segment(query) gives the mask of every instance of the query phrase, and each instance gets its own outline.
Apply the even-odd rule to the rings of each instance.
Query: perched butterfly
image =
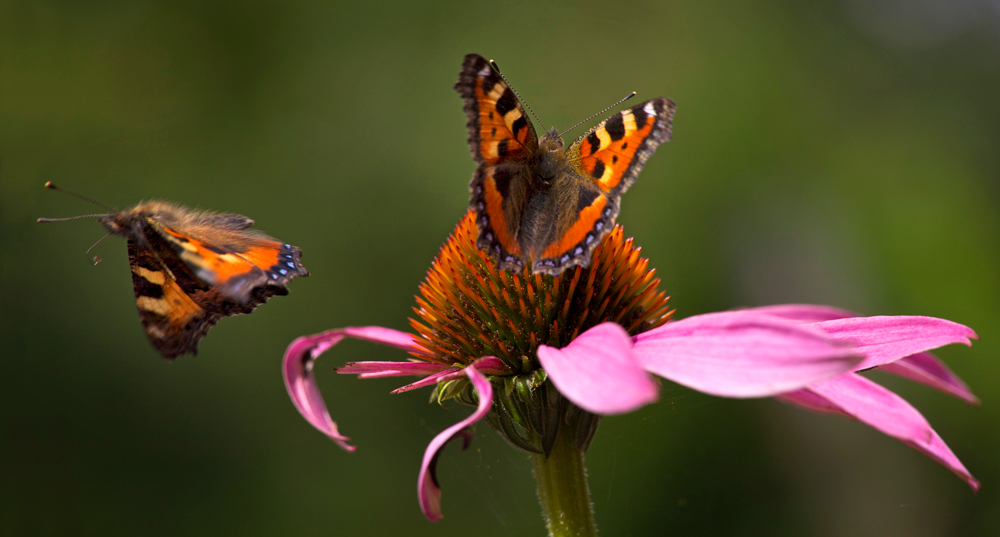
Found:
[[[455,89],[463,96],[471,152],[478,165],[471,182],[471,208],[476,211],[479,230],[477,246],[492,256],[504,270],[522,271],[527,264],[533,272],[555,275],[574,265],[588,266],[593,250],[604,234],[610,231],[619,212],[620,195],[632,185],[645,163],[659,144],[670,139],[674,103],[664,97],[650,100],[613,115],[580,137],[565,150],[560,134],[554,128],[539,140],[516,95],[492,64],[479,55],[469,54],[465,58]]]
[[[274,295],[288,295],[287,284],[294,276],[308,276],[308,271],[300,264],[301,249],[276,240],[260,232],[246,229],[255,222],[242,215],[194,211],[178,205],[161,201],[150,201],[123,211],[74,218],[95,217],[113,234],[126,238],[137,306],[146,335],[155,348],[168,360],[187,353],[196,354],[198,342],[219,319],[230,315],[247,314]],[[69,219],[38,219],[42,223]],[[50,182],[45,187],[56,189]]]

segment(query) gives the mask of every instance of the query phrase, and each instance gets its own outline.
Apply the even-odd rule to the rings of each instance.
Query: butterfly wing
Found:
[[[553,226],[547,236],[539,235],[535,240],[537,246],[532,253],[532,271],[538,273],[546,273],[554,276],[575,265],[588,266],[593,250],[599,243],[602,236],[611,229],[618,214],[618,197],[608,195],[590,182],[573,173],[566,173],[559,180],[567,184],[549,212],[555,216],[551,222]]]
[[[474,159],[479,165],[470,184],[470,207],[476,211],[479,230],[477,246],[492,255],[504,269],[519,270],[523,269],[522,254],[517,235],[527,192],[527,162],[538,149],[537,135],[521,104],[512,90],[492,68],[487,60],[477,54],[470,54],[465,57],[459,79],[454,87],[463,98],[469,136],[468,142]]]
[[[209,213],[193,213],[182,208],[156,201],[155,205],[140,206],[130,215],[129,250],[137,306],[148,338],[164,356],[171,359],[181,354],[196,353],[198,342],[219,319],[231,315],[250,313],[273,295],[287,295],[286,283],[296,276],[308,276],[308,271],[300,264],[301,249],[247,229],[254,222],[244,216]]]
[[[476,54],[470,54],[465,57],[458,81],[454,87],[463,98],[469,136],[468,142],[474,159],[477,163],[496,164],[505,160],[517,160],[529,156],[537,147],[537,136],[520,103],[511,89],[493,69],[487,60]]]
[[[535,255],[533,271],[556,275],[566,268],[575,265],[586,266],[600,238],[612,228],[619,211],[619,196],[629,188],[659,144],[669,140],[675,104],[666,98],[658,98],[640,104],[615,114],[580,137],[565,151],[571,171],[559,179],[566,185],[559,189],[568,193],[558,203],[554,237],[546,238],[541,256]]]
[[[168,360],[187,353],[196,354],[198,342],[223,315],[210,312],[200,306],[190,295],[207,290],[177,270],[170,270],[160,257],[150,249],[141,247],[135,240],[129,239],[128,250],[137,307],[147,337],[154,347]],[[187,291],[181,286],[185,280],[188,285]]]
[[[571,164],[578,173],[593,180],[601,190],[612,196],[619,196],[631,186],[647,161],[659,144],[670,140],[673,114],[675,110],[675,104],[667,98],[657,98],[642,103],[612,116],[577,139],[567,150],[567,156]]]
[[[258,234],[238,236],[216,232],[216,237],[195,238],[191,233],[159,225],[160,235],[200,280],[228,299],[246,304],[254,297],[254,290],[260,287],[284,287],[294,276],[308,276],[309,272],[301,264],[302,249]],[[285,294],[275,289],[272,294]]]

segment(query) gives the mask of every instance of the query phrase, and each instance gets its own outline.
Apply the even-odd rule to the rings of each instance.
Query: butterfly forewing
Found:
[[[612,116],[578,138],[567,150],[567,157],[579,173],[590,178],[603,190],[611,195],[620,195],[632,185],[648,159],[660,143],[670,141],[672,122],[675,105],[670,99],[656,98],[639,104]]]
[[[470,150],[477,163],[494,164],[505,159],[516,159],[528,157],[537,147],[537,135],[515,94],[482,56],[471,54],[465,57],[461,73],[455,88],[463,97],[467,120]]]

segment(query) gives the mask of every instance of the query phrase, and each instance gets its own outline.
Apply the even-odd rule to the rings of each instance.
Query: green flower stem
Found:
[[[532,454],[533,465],[539,497],[548,531],[550,537],[597,537],[597,532],[586,477],[586,469],[584,463],[584,452],[576,449],[575,442],[576,433],[575,428],[562,424],[548,459],[542,454]]]

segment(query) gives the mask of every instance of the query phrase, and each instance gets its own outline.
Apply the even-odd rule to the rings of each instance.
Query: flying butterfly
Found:
[[[46,183],[47,188],[62,191],[110,209],[110,213],[56,219],[40,218],[38,222],[52,222],[95,217],[112,234],[126,238],[137,307],[147,338],[163,357],[171,360],[182,354],[196,354],[199,341],[218,320],[230,315],[247,314],[274,295],[288,295],[287,283],[296,276],[309,276],[300,259],[302,250],[257,231],[248,229],[255,221],[242,215],[191,210],[183,206],[163,201],[144,202],[120,212],[91,199]]]

